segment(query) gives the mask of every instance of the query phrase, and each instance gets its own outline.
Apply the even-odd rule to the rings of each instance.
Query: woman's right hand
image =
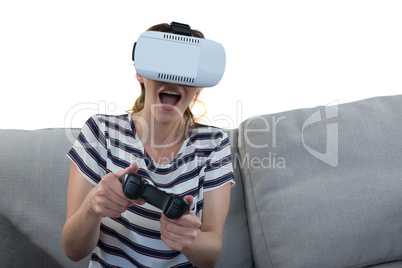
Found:
[[[138,170],[138,165],[134,164],[123,170],[117,173],[109,173],[94,187],[91,183],[84,178],[76,166],[72,162],[71,166],[67,194],[67,209],[66,222],[63,228],[63,233],[62,238],[63,248],[67,257],[74,261],[79,261],[88,255],[95,247],[99,238],[100,226],[103,217],[118,218],[129,207],[136,203],[141,205],[146,202],[142,199],[130,200],[125,197],[119,177],[126,173],[136,173]]]
[[[122,213],[126,211],[127,208],[135,204],[143,205],[146,202],[141,198],[135,200],[131,200],[126,197],[123,192],[122,185],[119,179],[123,174],[128,173],[136,173],[138,170],[138,165],[135,163],[127,168],[117,173],[109,173],[99,182],[97,186],[92,189],[88,194],[85,201],[89,202],[92,212],[96,215],[100,217],[105,217],[116,218],[120,217]]]

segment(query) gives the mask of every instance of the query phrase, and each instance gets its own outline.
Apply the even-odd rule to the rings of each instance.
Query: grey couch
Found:
[[[223,252],[217,267],[402,267],[402,95],[387,97],[379,97],[346,104],[295,110],[248,119],[237,129],[228,130],[231,140],[233,163],[235,168],[236,186],[232,188],[231,205],[225,228]],[[65,156],[79,130],[75,129],[43,129],[34,131],[12,130],[0,130],[0,267],[86,267],[88,259],[74,264],[64,256],[61,244],[61,232],[65,217],[66,193],[70,161]]]

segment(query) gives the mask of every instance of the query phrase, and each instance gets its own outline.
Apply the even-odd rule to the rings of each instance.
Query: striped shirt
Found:
[[[137,134],[131,114],[125,114],[116,116],[106,115],[95,115],[88,119],[81,131],[68,156],[76,165],[84,177],[95,186],[109,172],[116,173],[126,168],[133,163],[137,163],[139,167],[138,174],[147,179],[149,183],[162,190],[183,196],[192,195],[194,199],[192,208],[198,217],[202,220],[203,198],[204,192],[216,189],[227,183],[234,183],[234,178],[231,157],[229,139],[225,132],[215,127],[197,124],[192,128],[175,158],[168,164],[162,165],[154,162],[147,153]],[[147,203],[143,205],[134,205],[130,207],[118,218],[104,218],[101,223],[99,240],[92,254],[89,267],[193,267],[182,253],[172,250],[161,240],[159,219],[161,215],[161,210]]]

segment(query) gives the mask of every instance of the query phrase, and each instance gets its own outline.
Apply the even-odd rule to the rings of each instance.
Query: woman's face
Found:
[[[140,83],[144,83],[145,89],[145,95],[144,112],[150,112],[150,115],[156,120],[162,123],[171,123],[181,119],[185,111],[189,106],[191,102],[195,97],[200,92],[202,88],[200,88],[164,82],[156,81],[144,78],[137,74],[137,79]]]

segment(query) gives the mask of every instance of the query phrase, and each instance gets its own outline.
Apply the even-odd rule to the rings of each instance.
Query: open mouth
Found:
[[[173,107],[180,101],[181,97],[181,96],[178,92],[172,91],[163,91],[159,93],[159,97],[163,105],[169,107]]]

